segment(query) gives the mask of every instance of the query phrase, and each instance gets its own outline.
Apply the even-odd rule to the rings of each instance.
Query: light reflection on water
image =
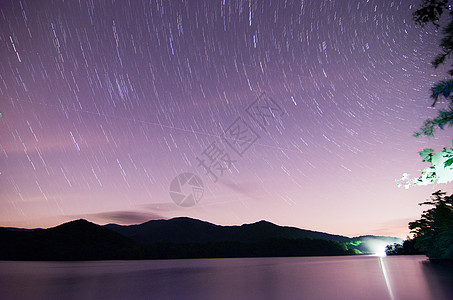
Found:
[[[0,299],[244,299],[453,299],[453,270],[446,265],[433,265],[423,256],[397,256],[389,257],[367,256],[348,257],[259,258],[146,261],[48,262],[0,262]]]

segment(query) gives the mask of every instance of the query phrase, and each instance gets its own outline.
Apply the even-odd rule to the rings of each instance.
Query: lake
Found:
[[[412,299],[453,299],[453,271],[444,265],[434,265],[428,262],[425,256],[393,256],[389,257],[367,256],[348,256],[342,257],[250,258],[174,260],[60,262],[0,262],[0,299],[192,299]]]

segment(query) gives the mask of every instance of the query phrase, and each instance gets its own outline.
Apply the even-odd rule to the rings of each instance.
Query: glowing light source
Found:
[[[382,257],[387,255],[385,251],[388,244],[387,242],[383,241],[379,241],[375,240],[377,241],[371,241],[367,242],[369,243],[372,250],[373,255]]]
[[[375,255],[378,256],[382,257],[386,256],[385,247],[384,248],[376,250],[376,251]]]

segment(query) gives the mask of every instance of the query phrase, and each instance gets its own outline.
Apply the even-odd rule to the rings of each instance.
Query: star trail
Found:
[[[444,70],[434,70],[429,63],[438,51],[439,34],[433,26],[417,27],[411,17],[420,1],[345,1],[339,0],[195,1],[1,1],[0,14],[0,225],[31,228],[53,226],[79,217],[102,224],[109,223],[133,224],[153,219],[187,216],[225,225],[255,222],[263,219],[280,224],[347,235],[385,234],[403,237],[408,233],[407,222],[419,217],[422,208],[417,205],[438,189],[449,189],[445,186],[417,187],[409,190],[399,189],[395,182],[405,171],[415,176],[424,166],[417,152],[427,147],[439,150],[452,143],[449,130],[440,131],[434,139],[411,137],[426,118],[435,116],[429,97],[430,85],[445,76]],[[203,180],[203,196],[196,205],[185,207],[174,204],[169,193],[170,184],[177,174],[191,172]],[[229,155],[230,162],[216,181],[200,164],[200,157],[213,143]],[[285,113],[265,128],[250,113],[250,106],[264,93]],[[256,134],[243,139],[236,152],[225,135],[238,118]]]

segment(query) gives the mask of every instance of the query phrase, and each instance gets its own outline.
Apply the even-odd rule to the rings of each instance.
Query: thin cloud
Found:
[[[149,212],[124,211],[114,211],[110,212],[105,212],[92,214],[87,217],[93,217],[97,219],[102,219],[111,223],[116,223],[129,225],[130,224],[138,224],[146,222],[151,220],[155,220],[168,219],[161,215]]]

